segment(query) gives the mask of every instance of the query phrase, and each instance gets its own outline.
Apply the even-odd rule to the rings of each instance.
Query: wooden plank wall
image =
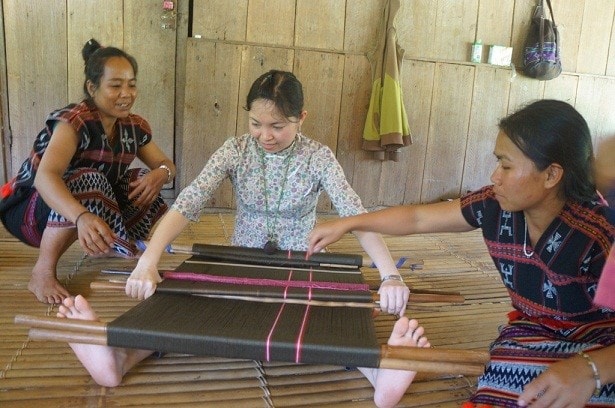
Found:
[[[524,77],[516,70],[487,64],[488,45],[513,46],[515,67],[520,67],[521,52],[535,0],[403,0],[396,21],[398,41],[405,50],[402,85],[414,143],[403,151],[398,163],[374,161],[360,149],[361,136],[370,93],[370,52],[377,44],[379,26],[386,0],[359,2],[348,0],[305,0],[287,1],[243,0],[230,6],[223,0],[193,0],[192,37],[187,40],[186,80],[181,161],[181,187],[198,174],[206,159],[227,137],[247,130],[246,115],[242,108],[248,87],[258,74],[272,68],[292,69],[304,84],[308,117],[303,127],[303,133],[334,148],[350,181],[368,208],[406,203],[429,202],[452,197],[488,183],[495,161],[491,154],[499,119],[529,101],[541,98],[563,99],[576,106],[589,122],[596,144],[605,138],[615,136],[615,116],[611,112],[615,102],[615,0],[552,0],[562,39],[563,74],[557,79],[545,82]],[[485,45],[482,64],[468,63],[471,43],[480,38]],[[232,194],[228,185],[215,197],[212,207],[233,207]]]
[[[107,44],[122,45],[139,57],[141,93],[136,111],[148,117],[164,150],[174,155],[180,170],[173,195],[199,173],[211,153],[229,136],[247,131],[247,117],[243,108],[248,86],[259,74],[271,68],[293,70],[304,83],[308,116],[303,133],[332,147],[350,180],[368,208],[406,203],[429,202],[455,196],[488,183],[494,162],[491,151],[498,119],[536,98],[559,98],[574,104],[589,122],[596,144],[615,135],[615,118],[611,108],[615,103],[615,0],[552,0],[562,39],[563,74],[555,80],[543,82],[527,78],[512,69],[468,62],[471,42],[480,37],[485,45],[484,62],[490,44],[513,46],[515,66],[520,67],[522,46],[535,0],[402,0],[396,23],[399,44],[405,50],[402,85],[414,143],[403,150],[398,163],[375,161],[359,148],[369,97],[373,57],[386,0],[239,0],[231,4],[225,0],[178,0],[178,30],[159,32],[160,1],[105,0],[103,13],[98,12],[103,0],[48,0],[42,8],[37,0],[1,0],[6,73],[0,84],[3,131],[7,175],[12,176],[28,151],[48,111],[81,96],[82,62],[78,56],[82,42],[93,35]],[[210,205],[221,208],[233,208],[232,190],[226,184]],[[329,210],[328,200],[323,200],[319,209]],[[46,35],[32,35],[43,27]]]

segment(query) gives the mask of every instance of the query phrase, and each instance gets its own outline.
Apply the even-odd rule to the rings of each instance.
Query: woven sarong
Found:
[[[553,329],[525,320],[515,320],[502,327],[499,336],[490,348],[491,359],[484,373],[479,379],[477,392],[470,400],[476,404],[489,404],[500,407],[517,407],[517,400],[526,385],[548,368],[550,364],[573,356],[580,351],[589,351],[615,344],[615,321],[592,323],[565,329]],[[586,406],[593,407],[615,406],[615,383],[604,384],[598,397],[592,397]]]

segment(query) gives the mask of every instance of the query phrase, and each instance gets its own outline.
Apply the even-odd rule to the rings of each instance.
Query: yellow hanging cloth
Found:
[[[400,0],[389,0],[384,10],[382,25],[382,35],[377,49],[374,55],[375,64],[372,68],[372,89],[369,107],[364,128],[362,149],[374,152],[374,157],[383,160],[398,160],[399,149],[412,143],[411,136],[400,83],[400,75],[404,51],[397,43],[396,31],[394,25],[394,19],[400,7]]]

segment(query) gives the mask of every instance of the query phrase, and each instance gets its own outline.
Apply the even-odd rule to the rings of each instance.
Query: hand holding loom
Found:
[[[208,281],[208,286],[198,286],[198,295],[241,297],[245,300],[259,298],[274,298],[282,296],[280,292],[272,294],[263,290],[263,278],[268,278],[277,273],[282,279],[280,286],[287,288],[292,286],[296,287],[300,280],[297,276],[308,272],[322,275],[319,281],[326,281],[331,272],[348,270],[349,274],[360,275],[359,267],[362,263],[362,258],[358,255],[330,253],[319,253],[306,260],[306,252],[278,251],[274,254],[265,254],[260,248],[250,248],[214,245],[194,244],[192,248],[167,246],[167,251],[173,253],[185,253],[196,256],[185,261],[185,265],[198,264],[203,268],[219,268],[215,276],[203,273],[193,274],[186,279],[196,281]],[[465,300],[457,293],[418,292],[414,291],[409,300],[413,302],[454,302],[461,303]],[[246,270],[240,282],[231,277],[224,278],[220,269],[232,267],[228,272],[235,276],[238,269]],[[336,301],[332,305],[340,305],[339,291],[324,299],[311,296],[312,300]],[[125,291],[129,296],[138,297],[142,291],[135,293],[134,287],[139,285],[130,285],[130,279]],[[377,307],[379,299],[376,295],[366,307]],[[217,287],[213,288],[210,283],[226,283],[231,285],[223,288]],[[295,271],[292,283],[287,280],[286,273]],[[240,292],[238,283],[246,283],[247,279],[252,287],[243,287]],[[167,272],[167,276],[175,273],[174,279],[179,279],[177,274],[190,275],[184,272]],[[297,297],[296,293],[284,291],[284,297]],[[184,287],[174,292],[191,292]],[[145,242],[141,241],[139,245],[141,250],[145,248]],[[262,294],[254,296],[255,288]],[[254,277],[255,272],[260,274],[260,279]],[[305,299],[305,293],[300,293],[299,297]],[[188,285],[192,291],[196,287]],[[369,289],[365,286],[361,291]],[[143,257],[137,266],[141,264]]]
[[[375,292],[371,292],[373,303],[357,302],[330,301],[322,301],[299,299],[284,299],[280,297],[267,296],[263,296],[259,293],[242,291],[237,288],[231,289],[221,289],[220,286],[212,287],[200,286],[197,290],[194,286],[189,289],[171,289],[167,288],[162,290],[165,292],[184,293],[188,292],[195,295],[217,298],[224,298],[248,301],[265,302],[308,304],[323,306],[338,307],[358,307],[379,309],[379,295]],[[461,294],[454,292],[441,292],[433,291],[417,290],[410,293],[409,304],[426,303],[450,303],[457,304],[462,303],[466,300]],[[121,281],[106,281],[108,282],[94,281],[89,286],[94,290],[115,290],[119,291],[125,288],[125,282]],[[112,273],[123,273],[120,271],[106,271]]]

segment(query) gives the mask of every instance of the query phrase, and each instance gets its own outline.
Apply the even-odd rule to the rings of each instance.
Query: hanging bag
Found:
[[[540,0],[540,3],[536,7],[530,26],[530,31],[526,40],[523,56],[523,71],[527,76],[541,80],[548,80],[556,78],[562,71],[559,46],[559,34],[555,22],[552,8],[550,0],[546,0],[551,16],[551,21],[546,18],[544,6],[544,0]]]

